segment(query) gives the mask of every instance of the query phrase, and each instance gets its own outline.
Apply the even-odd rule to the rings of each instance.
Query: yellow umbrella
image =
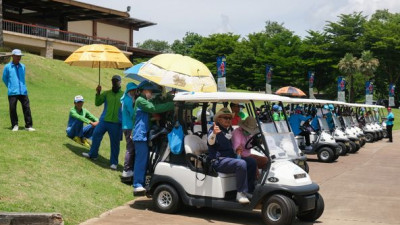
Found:
[[[167,70],[191,76],[210,76],[211,72],[203,63],[197,60],[190,57],[177,54],[160,54],[150,59],[149,62],[166,70]]]
[[[152,58],[137,70],[137,75],[154,82],[162,86],[170,87],[188,91],[205,92],[213,92],[217,91],[217,86],[213,76],[209,69],[202,62],[187,56],[183,56],[179,54],[161,54]]]
[[[110,45],[96,44],[89,45],[83,46],[78,49],[71,54],[64,62],[72,66],[78,66],[95,68],[99,68],[99,85],[100,83],[100,68],[127,68],[133,65],[129,60],[119,49],[115,47]]]

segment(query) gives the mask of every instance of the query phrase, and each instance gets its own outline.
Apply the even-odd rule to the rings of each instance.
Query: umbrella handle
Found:
[[[98,75],[99,81],[98,85],[100,85],[100,63],[102,62],[99,62],[99,74]]]

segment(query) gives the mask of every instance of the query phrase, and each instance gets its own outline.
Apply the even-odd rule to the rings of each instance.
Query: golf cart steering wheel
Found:
[[[246,149],[250,149],[254,147],[257,147],[255,148],[254,149],[260,152],[262,152],[264,150],[262,146],[261,145],[261,132],[259,132],[255,134],[246,142],[245,147]]]

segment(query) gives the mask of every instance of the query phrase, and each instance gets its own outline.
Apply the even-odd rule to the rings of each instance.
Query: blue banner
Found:
[[[344,78],[341,76],[339,76],[338,79],[338,90],[339,92],[344,91],[345,91],[346,87],[346,83]]]
[[[365,88],[365,94],[368,95],[373,95],[373,83],[370,81],[366,81]]]
[[[271,65],[266,64],[266,83],[269,84],[270,84],[272,80],[272,76],[273,68]]]
[[[309,88],[313,88],[314,78],[315,73],[312,71],[308,71],[309,86]]]
[[[217,76],[218,78],[225,77],[226,77],[226,57],[224,56],[221,56],[217,57]]]
[[[394,84],[390,84],[389,87],[389,97],[394,97],[395,95],[395,85]]]

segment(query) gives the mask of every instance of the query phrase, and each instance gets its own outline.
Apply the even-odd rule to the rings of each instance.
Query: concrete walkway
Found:
[[[369,225],[400,224],[400,131],[395,131],[394,136],[395,143],[387,143],[386,139],[370,144],[366,144],[358,153],[338,158],[337,162],[328,164],[316,162],[317,156],[309,156],[310,174],[313,180],[320,185],[320,192],[325,201],[325,212],[315,224],[334,225]],[[212,224],[217,225],[236,224],[263,225],[259,212],[237,212],[203,208],[199,209],[187,207],[177,214],[171,215],[154,212],[151,199],[141,197],[125,205],[106,212],[98,218],[92,218],[81,225],[110,225],[127,224],[176,225],[199,224]],[[314,224],[297,221],[295,224]]]

